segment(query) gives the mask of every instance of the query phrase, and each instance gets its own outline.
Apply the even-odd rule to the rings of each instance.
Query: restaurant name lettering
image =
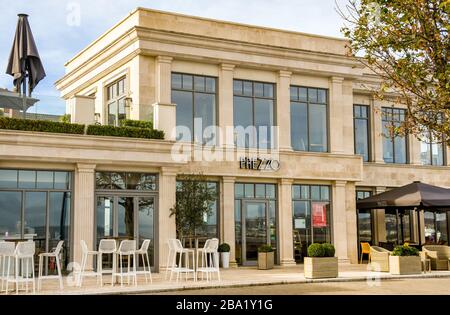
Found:
[[[276,171],[280,169],[280,163],[277,159],[255,158],[241,157],[239,161],[240,169],[254,170],[261,171]]]

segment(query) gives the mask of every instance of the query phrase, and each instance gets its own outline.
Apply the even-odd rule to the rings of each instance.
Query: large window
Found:
[[[444,166],[444,158],[445,154],[444,153],[445,145],[443,145],[442,140],[438,139],[433,139],[431,132],[427,132],[422,135],[421,148],[421,161],[423,165],[427,165]]]
[[[30,239],[36,242],[36,253],[49,252],[61,240],[65,241],[62,255],[62,266],[65,267],[69,261],[70,247],[70,228],[71,206],[72,173],[63,171],[10,170],[2,169],[0,173],[0,239],[11,240],[17,240]],[[44,272],[51,274],[57,273],[54,264],[46,264]]]
[[[155,228],[157,197],[157,175],[153,174],[143,173],[107,172],[96,172],[96,238],[98,246],[101,239],[113,238],[119,242],[125,239],[133,239],[137,240],[137,245],[140,247],[145,239],[150,239],[150,244],[148,252],[150,260],[150,264],[154,266],[155,258]],[[112,263],[112,257],[108,257],[104,262],[107,266],[111,267]]]
[[[210,215],[204,214],[203,219],[204,225],[200,228],[196,229],[196,237],[207,239],[205,238],[214,238],[218,237],[218,232],[217,228],[218,224],[218,211],[219,201],[218,203],[219,194],[218,183],[214,182],[206,182],[203,184],[207,185],[208,189],[212,191],[215,195],[215,199],[210,206],[211,213]],[[177,190],[178,192],[182,191],[182,181],[177,181],[176,186],[177,184]]]
[[[370,151],[369,140],[370,136],[369,111],[370,107],[365,105],[354,105],[354,126],[355,148],[355,154],[358,154],[362,156],[364,162],[368,162],[370,158]]]
[[[425,244],[437,244],[444,245],[448,244],[448,235],[447,216],[447,212],[436,212],[424,211],[424,220],[425,226],[424,230],[425,236]]]
[[[176,106],[176,114],[177,140],[188,141],[194,141],[198,143],[205,144],[214,145],[216,140],[214,127],[216,126],[216,78],[204,76],[176,73],[172,73],[172,101]]]
[[[359,242],[368,242],[373,245],[373,231],[372,214],[372,210],[365,209],[363,210],[358,210],[358,232]],[[360,190],[356,192],[357,200],[368,198],[372,195],[371,191],[364,191]]]
[[[111,84],[107,88],[107,97],[108,119],[108,125],[119,126],[121,120],[125,120],[127,116],[126,109],[126,101],[125,78],[123,78]]]
[[[235,134],[235,143],[237,147],[244,148],[251,148],[270,149],[273,145],[273,135],[272,128],[274,124],[274,107],[275,101],[274,84],[258,82],[238,80],[234,80],[233,89],[234,93],[233,110]]]
[[[318,243],[331,242],[331,237],[330,190],[330,186],[304,185],[292,185],[293,216],[294,238],[294,254],[297,261],[302,261],[306,255],[307,247],[313,243]]]
[[[405,121],[406,110],[402,109],[382,107],[382,116],[383,140],[383,158],[386,163],[396,163],[403,164],[407,163],[407,140],[405,136],[396,135],[394,131],[394,127],[398,127]]]
[[[291,144],[293,149],[299,151],[327,152],[328,148],[327,106],[328,102],[327,89],[322,89],[291,86],[290,90],[291,106]]]

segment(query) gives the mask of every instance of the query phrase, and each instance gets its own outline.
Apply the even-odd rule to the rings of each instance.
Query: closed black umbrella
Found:
[[[46,76],[31,30],[28,20],[28,15],[24,14],[19,14],[18,17],[19,17],[14,40],[7,66],[6,73],[14,77],[14,84],[16,91],[21,92],[21,84],[23,87],[22,93],[23,101],[23,113],[25,117],[26,105],[26,97],[27,91],[26,82],[28,77],[28,96],[31,96],[31,93],[40,81]]]

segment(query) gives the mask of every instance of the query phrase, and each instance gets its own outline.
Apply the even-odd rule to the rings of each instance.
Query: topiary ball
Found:
[[[322,244],[314,243],[308,247],[307,252],[308,257],[324,257],[325,253],[325,250]]]
[[[335,248],[332,244],[328,243],[323,243],[322,246],[325,252],[325,257],[334,257],[335,255]]]

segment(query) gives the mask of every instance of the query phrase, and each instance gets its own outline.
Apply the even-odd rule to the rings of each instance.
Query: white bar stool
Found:
[[[216,273],[218,281],[221,281],[219,263],[219,259],[218,252],[219,240],[216,238],[214,238],[209,240],[208,244],[205,243],[205,247],[202,250],[202,267],[198,268],[197,271],[202,273],[202,281],[203,279],[203,274],[207,273],[206,274],[207,281],[212,280],[213,273]]]
[[[186,279],[187,282],[189,272],[193,274],[194,281],[196,281],[195,261],[193,264],[192,268],[189,267],[189,255],[192,254],[192,257],[194,261],[195,259],[195,255],[194,257],[195,252],[194,249],[190,249],[184,248],[183,247],[180,240],[176,238],[173,242],[175,255],[174,253],[173,258],[173,260],[176,260],[176,255],[179,254],[179,261],[178,266],[172,268],[170,280],[172,280],[172,276],[173,272],[177,273],[177,283],[179,280],[180,274],[185,273]],[[183,268],[182,264],[183,254],[185,258],[185,265]],[[175,265],[175,262],[173,262],[173,265]]]
[[[163,279],[167,279],[170,270],[170,277],[172,277],[172,269],[175,267],[176,263],[176,257],[172,257],[175,255],[176,256],[175,250],[174,247],[174,243],[175,239],[168,239],[167,242],[168,248],[168,252],[166,266],[165,278]]]
[[[10,265],[8,265],[7,262],[9,259],[14,259],[14,255],[16,247],[15,243],[13,242],[9,242],[1,241],[0,244],[0,252],[1,274],[1,291],[3,291],[5,282],[10,276],[11,272],[11,270],[6,267]]]
[[[43,279],[57,279],[59,280],[60,290],[64,289],[63,288],[63,282],[61,270],[60,255],[64,242],[65,241],[59,241],[56,247],[57,248],[54,248],[52,252],[48,253],[42,253],[37,256],[39,256],[39,260],[38,283],[38,291],[42,290],[41,289]],[[48,276],[43,276],[43,263],[45,258],[54,258],[56,263],[57,271],[58,275]]]
[[[8,288],[9,282],[15,283],[16,289],[16,294],[18,294],[19,286],[20,282],[26,284],[26,292],[28,292],[28,283],[32,281],[33,287],[33,293],[35,293],[35,277],[34,266],[35,244],[33,241],[28,241],[24,242],[19,242],[16,247],[14,255],[15,264],[14,266],[15,274],[14,278],[8,277],[6,281],[6,295],[8,292]],[[10,270],[11,257],[8,257],[8,270]],[[31,273],[32,277],[30,279],[30,265],[31,263]],[[20,275],[19,269],[20,267],[21,273]]]
[[[114,255],[119,255],[119,267],[120,272],[115,271],[113,275],[115,277],[120,277],[121,281],[121,286],[123,286],[123,279],[126,275],[127,279],[127,283],[130,284],[130,277],[132,277],[135,285],[137,285],[136,261],[136,241],[132,240],[123,240],[120,244],[118,249]],[[128,259],[127,272],[123,272],[123,258],[125,255]],[[131,269],[130,258],[133,257],[133,262],[132,271]]]
[[[148,283],[147,276],[148,275],[150,279],[151,284],[152,283],[152,279],[151,268],[149,260],[148,251],[150,244],[151,241],[149,239],[145,239],[142,244],[140,249],[135,252],[136,255],[139,262],[139,257],[142,257],[143,269],[145,270],[141,271],[137,271],[138,274],[143,273],[145,277],[146,283]],[[147,266],[148,270],[146,270],[146,264],[147,262]]]
[[[80,243],[82,248],[82,257],[81,268],[78,279],[78,286],[81,287],[82,285],[83,278],[87,276],[96,276],[97,278],[97,283],[99,280],[100,277],[101,279],[101,275],[99,272],[98,267],[96,272],[93,271],[89,273],[86,272],[86,267],[89,256],[95,257],[94,256],[98,255],[98,251],[90,250],[89,250],[87,245],[85,241],[81,239]]]
[[[98,271],[100,274],[100,278],[101,286],[103,286],[103,274],[107,273],[111,273],[111,284],[113,287],[114,283],[114,272],[116,265],[115,255],[114,255],[117,249],[117,247],[116,240],[112,239],[103,239],[101,240],[100,240],[97,259],[97,267]],[[103,255],[107,255],[105,254],[112,254],[112,269],[110,270],[103,270]]]

